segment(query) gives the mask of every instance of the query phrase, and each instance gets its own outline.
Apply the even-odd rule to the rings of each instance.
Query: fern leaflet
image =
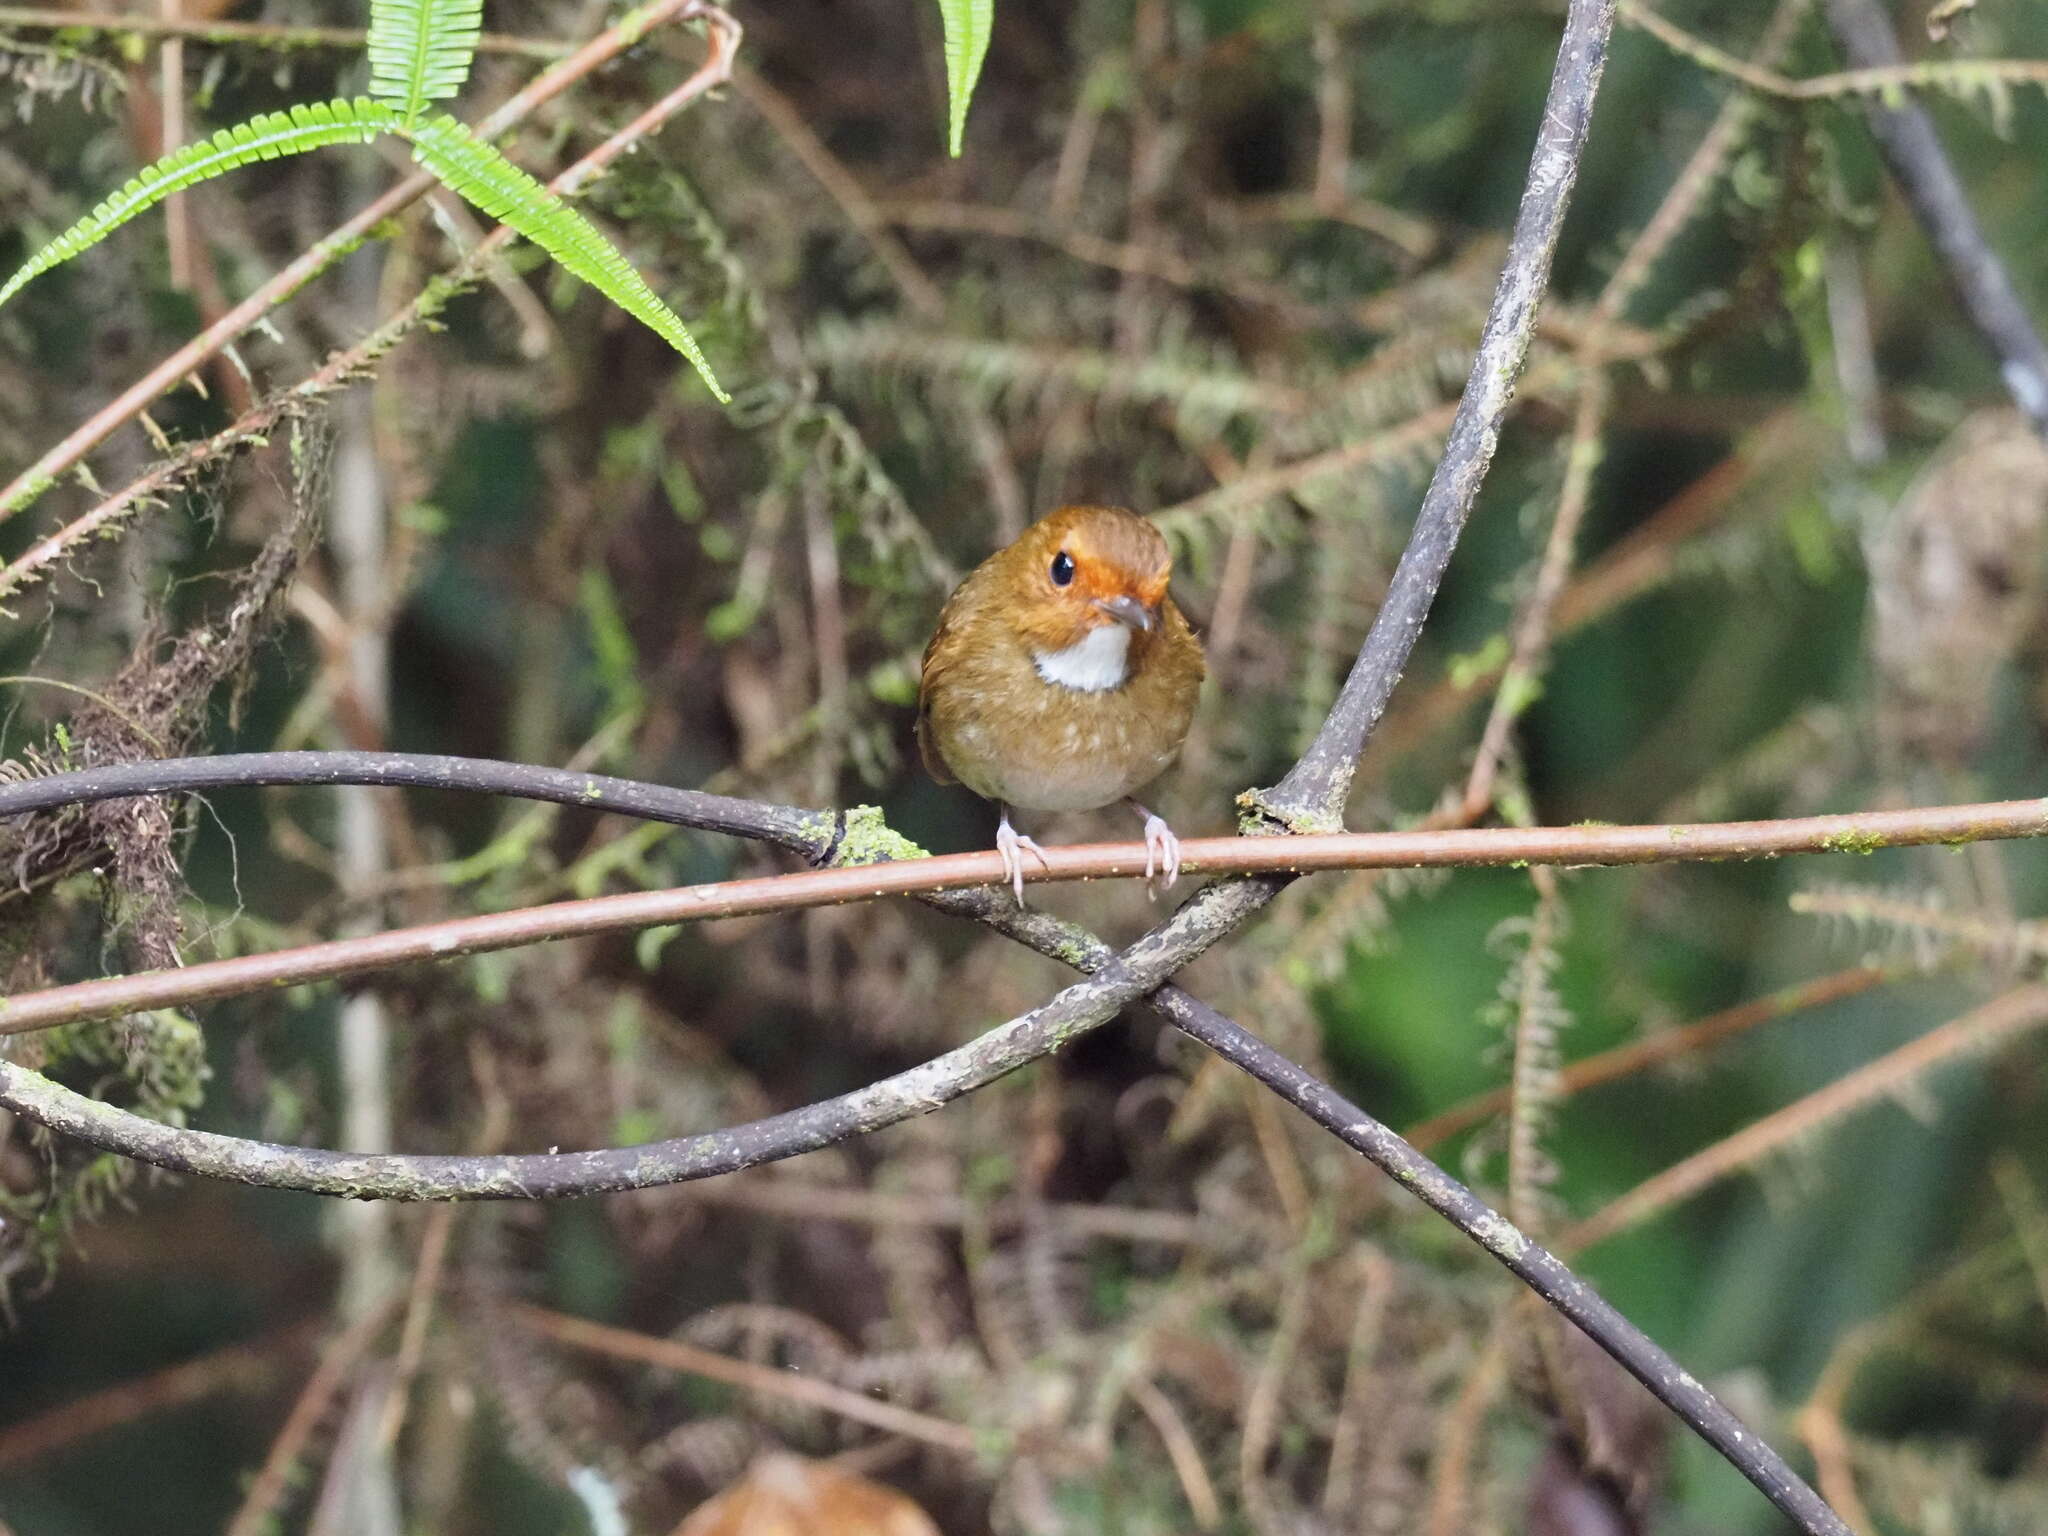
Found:
[[[0,287],[1,305],[37,276],[88,248],[122,225],[174,193],[256,161],[276,159],[333,144],[365,142],[400,125],[396,112],[385,104],[362,98],[292,106],[288,111],[267,112],[170,153],[144,169],[65,232],[38,251]]]
[[[651,289],[643,278],[586,218],[454,118],[437,114],[397,130],[413,142],[416,160],[447,187],[546,251],[555,261],[657,332],[690,361],[720,403],[730,402],[691,334],[677,315]]]
[[[429,103],[455,96],[467,79],[481,29],[482,0],[373,0],[367,50],[371,68],[370,92],[397,107],[404,123],[413,124]]]
[[[968,109],[986,54],[993,25],[994,0],[938,0],[944,29],[949,101],[948,142],[950,155],[957,158],[961,153]]]

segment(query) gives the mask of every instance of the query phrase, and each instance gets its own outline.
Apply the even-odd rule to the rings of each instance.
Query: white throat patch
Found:
[[[1121,687],[1127,678],[1130,630],[1120,623],[1110,622],[1093,629],[1081,640],[1062,650],[1035,653],[1034,660],[1038,674],[1048,682],[1083,692],[1104,691]]]

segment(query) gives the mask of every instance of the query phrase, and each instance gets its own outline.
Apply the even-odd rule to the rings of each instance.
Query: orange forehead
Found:
[[[1134,596],[1148,605],[1155,605],[1165,596],[1171,572],[1171,553],[1165,537],[1148,520],[1121,508],[1070,506],[1059,509],[1033,526],[1018,542],[1032,546],[1048,562],[1062,550],[1076,562],[1075,587],[1090,597]]]

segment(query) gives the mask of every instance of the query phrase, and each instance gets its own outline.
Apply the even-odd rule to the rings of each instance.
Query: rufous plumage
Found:
[[[1011,826],[1010,808],[1050,811],[1089,810],[1126,800],[1172,765],[1186,740],[1206,668],[1200,641],[1168,593],[1172,557],[1164,536],[1145,518],[1119,508],[1068,505],[1041,519],[971,572],[948,599],[922,662],[917,735],[926,768],[942,783],[956,780],[999,806],[998,849],[1021,907],[1024,854],[1044,859],[1038,844]],[[1145,822],[1148,879],[1158,873],[1169,888],[1179,873],[1179,841],[1163,820],[1132,800]]]

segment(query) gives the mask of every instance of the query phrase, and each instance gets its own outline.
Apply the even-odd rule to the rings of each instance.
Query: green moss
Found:
[[[1265,792],[1255,789],[1241,792],[1235,799],[1239,810],[1239,831],[1246,836],[1274,835],[1276,828],[1295,835],[1310,835],[1343,831],[1341,821],[1324,817],[1313,812],[1295,810],[1275,804],[1266,798]]]
[[[1821,845],[1824,851],[1868,855],[1890,844],[1880,833],[1850,829],[1824,838]]]
[[[814,858],[822,856],[827,850],[832,848],[838,827],[838,816],[831,812],[819,812],[803,816],[798,825],[798,831],[810,848]]]
[[[889,827],[880,808],[873,806],[857,806],[845,811],[844,828],[833,863],[837,867],[861,866],[929,857],[928,852]]]
[[[0,504],[0,515],[10,514],[23,508],[40,497],[54,485],[54,478],[47,474],[38,474],[25,481],[17,492]]]

